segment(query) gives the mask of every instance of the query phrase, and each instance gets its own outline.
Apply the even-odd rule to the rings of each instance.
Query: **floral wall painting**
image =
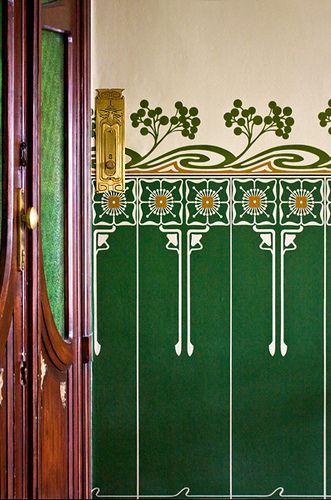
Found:
[[[276,101],[269,101],[266,112],[259,114],[254,106],[245,106],[241,99],[235,99],[232,108],[223,114],[224,125],[231,130],[238,139],[238,151],[234,152],[227,150],[221,145],[200,145],[198,140],[199,128],[201,121],[198,108],[186,106],[183,102],[179,101],[175,103],[173,112],[167,115],[160,106],[152,107],[147,99],[143,99],[140,103],[140,107],[130,115],[131,126],[148,142],[147,153],[141,153],[130,148],[126,147],[127,161],[126,169],[135,171],[172,164],[182,168],[186,171],[190,169],[218,169],[222,170],[226,168],[241,169],[267,163],[271,163],[276,167],[288,169],[330,168],[331,160],[329,153],[311,145],[303,144],[288,144],[292,130],[295,125],[292,108],[288,106],[281,107]],[[183,146],[158,155],[158,148],[172,134],[180,134],[183,139]],[[331,135],[331,99],[326,109],[318,114],[317,126],[326,127],[329,123],[328,131]],[[250,150],[263,136],[268,136],[275,145],[250,156]]]
[[[331,59],[330,29],[331,1],[293,0],[139,0],[96,0],[94,37],[113,49],[105,56],[95,42],[93,89],[117,86],[126,89],[126,192],[93,193],[93,208],[94,340],[93,390],[94,398],[93,458],[94,498],[215,498],[331,498],[331,414],[330,410],[331,328],[331,109],[330,76],[326,62]]]

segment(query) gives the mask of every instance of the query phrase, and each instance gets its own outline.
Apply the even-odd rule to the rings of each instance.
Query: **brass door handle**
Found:
[[[25,224],[28,229],[33,230],[37,227],[39,218],[38,213],[35,207],[29,207],[25,213],[25,201],[24,190],[21,188],[19,188],[17,193],[18,195],[17,204],[18,222],[17,226],[18,234],[18,270],[22,272],[25,266],[25,247],[26,241],[25,228]]]
[[[22,221],[26,223],[28,229],[33,230],[37,227],[39,219],[38,213],[35,207],[29,207],[26,212],[27,213],[22,215]]]

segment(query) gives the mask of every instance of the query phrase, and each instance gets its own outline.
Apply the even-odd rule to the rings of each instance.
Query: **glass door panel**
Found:
[[[42,228],[42,242],[45,277],[50,305],[56,325],[62,336],[65,331],[65,249],[66,229],[65,210],[66,190],[65,173],[66,153],[65,124],[65,87],[64,83],[65,71],[65,49],[66,41],[64,35],[54,31],[42,30],[42,96],[41,103],[42,109],[41,146],[41,206]]]

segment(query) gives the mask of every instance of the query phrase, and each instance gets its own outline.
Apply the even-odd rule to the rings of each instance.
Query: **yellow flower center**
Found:
[[[155,199],[155,204],[156,208],[167,208],[167,200],[166,196],[156,196]]]
[[[120,198],[117,196],[109,196],[108,201],[108,207],[112,209],[113,208],[120,208]]]
[[[296,200],[295,202],[296,208],[303,208],[301,209],[307,208],[308,203],[307,198],[306,196],[296,196]]]
[[[214,200],[212,196],[202,196],[201,205],[203,209],[212,209],[214,206]]]
[[[261,204],[261,197],[259,196],[250,196],[248,202],[248,203],[249,208],[260,208]]]

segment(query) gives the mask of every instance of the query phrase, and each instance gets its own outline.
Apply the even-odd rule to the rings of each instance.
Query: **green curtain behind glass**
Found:
[[[59,33],[43,30],[42,35],[42,94],[41,105],[42,109],[41,146],[41,205],[42,243],[45,274],[49,299],[54,319],[60,333],[64,336],[65,326],[65,271],[64,266],[65,260],[65,218],[64,214],[65,202],[65,131],[64,118],[65,114],[64,103],[64,37]]]

